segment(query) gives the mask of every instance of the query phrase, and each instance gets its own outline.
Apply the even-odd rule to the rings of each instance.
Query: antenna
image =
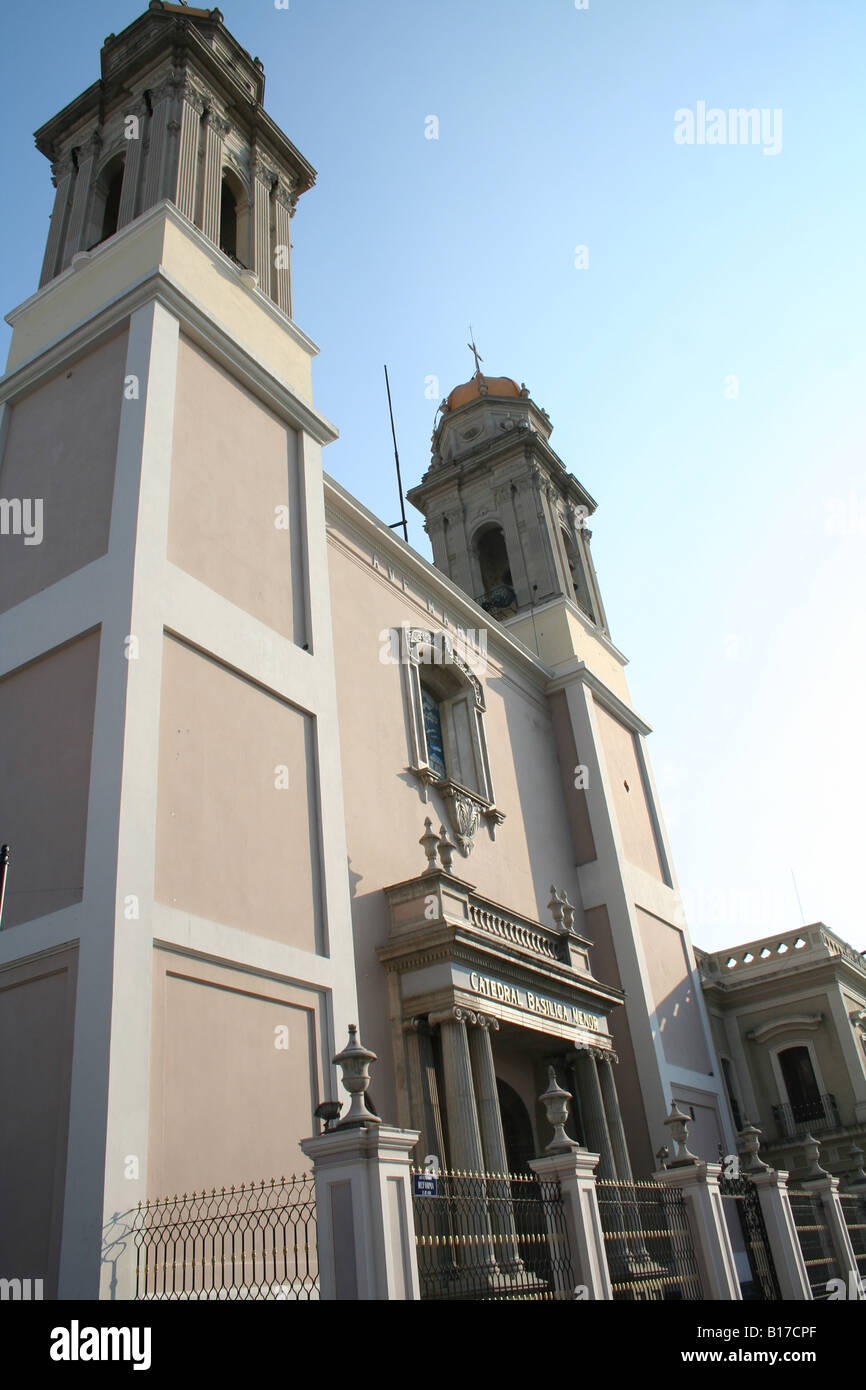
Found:
[[[10,846],[4,843],[0,848],[0,923],[2,923],[2,915],[6,890],[8,867],[11,855]]]
[[[800,898],[795,876],[793,868],[792,867],[791,873],[794,889],[798,904],[803,925],[806,926],[806,921]]]
[[[402,526],[404,540],[408,545],[408,529],[402,487],[401,473],[397,445],[388,373],[387,365],[384,365],[384,369],[391,427],[393,441],[398,487],[401,509],[401,520],[391,524],[389,529],[394,529]]]

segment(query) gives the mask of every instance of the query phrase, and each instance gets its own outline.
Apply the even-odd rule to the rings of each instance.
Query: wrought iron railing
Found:
[[[829,1280],[838,1277],[837,1263],[822,1201],[816,1194],[790,1188],[789,1193],[791,1209],[814,1300],[828,1297],[827,1284]]]
[[[312,1176],[301,1176],[140,1203],[134,1223],[137,1299],[196,1299],[314,1300],[318,1298],[315,1195]]]
[[[866,1277],[866,1196],[853,1193],[842,1193],[839,1197],[859,1273],[862,1277]]]
[[[517,598],[514,590],[506,585],[497,585],[484,593],[478,600],[479,605],[492,616],[498,619],[502,617],[511,616],[517,612]]]
[[[417,1260],[421,1297],[429,1300],[522,1301],[548,1301],[575,1298],[574,1277],[559,1183],[543,1181],[533,1174],[494,1174],[445,1171],[434,1176],[417,1171],[413,1176]]]
[[[779,1139],[789,1138],[813,1129],[832,1129],[840,1127],[841,1122],[835,1097],[831,1094],[817,1096],[812,1100],[795,1104],[779,1104],[772,1107],[777,1126]]]
[[[613,1297],[617,1301],[696,1301],[704,1298],[682,1192],[651,1181],[626,1183],[598,1179],[596,1189]]]

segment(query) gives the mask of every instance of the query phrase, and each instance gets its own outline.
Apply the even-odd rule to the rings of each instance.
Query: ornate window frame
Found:
[[[495,805],[484,724],[485,704],[483,685],[456,647],[454,634],[444,631],[435,632],[420,628],[399,629],[401,661],[408,720],[411,760],[407,770],[419,779],[425,802],[434,786],[442,796],[461,852],[468,857],[481,822],[485,822],[495,839],[495,829],[506,817]],[[422,700],[422,685],[439,700],[445,757],[446,777],[442,777],[431,767],[427,749]]]

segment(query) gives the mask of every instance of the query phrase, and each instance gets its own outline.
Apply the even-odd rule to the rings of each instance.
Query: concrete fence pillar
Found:
[[[303,1153],[312,1160],[315,1189],[320,1300],[419,1300],[419,1293],[412,1194],[412,1153],[419,1138],[418,1132],[386,1126],[366,1109],[365,1097],[370,1081],[370,1066],[377,1056],[359,1042],[355,1025],[349,1025],[349,1045],[332,1060],[342,1068],[342,1084],[350,1096],[351,1104],[343,1119],[320,1135],[300,1142]]]
[[[722,1166],[697,1160],[689,1163],[678,1163],[653,1174],[653,1179],[662,1185],[682,1191],[686,1216],[694,1245],[696,1259],[705,1299],[716,1301],[739,1301],[742,1296],[725,1216],[719,1182]]]
[[[411,1154],[418,1140],[418,1133],[371,1122],[363,1127],[335,1129],[301,1142],[302,1151],[312,1160],[315,1186],[320,1296],[321,1300],[418,1300],[419,1296],[412,1197]]]
[[[757,1191],[782,1300],[808,1301],[813,1298],[791,1208],[787,1186],[789,1173],[768,1168],[762,1171],[746,1173]]]
[[[823,1177],[799,1181],[800,1189],[819,1197],[823,1207],[836,1260],[838,1276],[843,1282],[846,1297],[866,1302],[866,1290],[863,1286],[839,1196],[839,1179],[829,1175]]]
[[[595,1188],[595,1172],[600,1156],[576,1147],[571,1150],[548,1154],[530,1161],[529,1165],[542,1181],[559,1183],[575,1285],[586,1287],[589,1300],[612,1300],[612,1292],[605,1250],[604,1236]]]

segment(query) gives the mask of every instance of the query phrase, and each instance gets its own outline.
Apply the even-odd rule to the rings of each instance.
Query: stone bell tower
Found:
[[[569,472],[549,444],[552,427],[548,414],[531,399],[528,389],[507,377],[486,377],[478,370],[470,381],[454,389],[440,407],[441,414],[433,436],[432,462],[420,483],[407,496],[424,514],[436,565],[496,618],[506,619],[563,596],[575,602],[588,620],[606,632],[604,612],[590,552],[586,518],[596,509],[593,499]]]
[[[261,60],[251,57],[225,28],[221,12],[151,0],[148,10],[118,36],[108,35],[101,52],[101,78],[36,132],[36,147],[51,160],[56,194],[40,282],[44,284],[161,200],[168,199],[286,312],[291,313],[289,220],[299,197],[315,180],[314,170],[263,110],[265,76]]]
[[[512,378],[483,375],[476,361],[476,374],[443,400],[434,433],[431,466],[408,497],[423,512],[436,566],[538,657],[551,674],[547,694],[569,816],[587,935],[594,941],[594,974],[626,993],[626,1005],[611,1022],[617,1052],[624,1063],[617,1080],[630,1152],[639,1171],[650,1172],[657,1150],[667,1137],[661,1122],[673,1099],[689,1109],[699,1153],[715,1161],[720,1143],[729,1152],[734,1141],[720,1079],[715,1073],[709,1027],[646,745],[650,727],[633,709],[625,675],[626,658],[612,642],[590,551],[587,521],[596,504],[550,446],[551,419]]]
[[[330,1060],[357,1010],[320,451],[337,433],[313,406],[311,361],[318,348],[290,316],[289,215],[315,172],[263,110],[263,68],[225,29],[219,12],[157,1],[101,49],[101,77],[37,132],[38,148],[51,159],[57,192],[39,288],[6,316],[14,331],[0,391],[0,493],[13,517],[39,515],[31,533],[0,536],[0,840],[13,848],[0,941],[0,1273],[43,1280],[46,1298],[132,1297],[136,1256],[128,1224],[140,1199],[235,1184],[303,1167],[298,1141],[316,1130],[315,1107],[337,1087]]]

